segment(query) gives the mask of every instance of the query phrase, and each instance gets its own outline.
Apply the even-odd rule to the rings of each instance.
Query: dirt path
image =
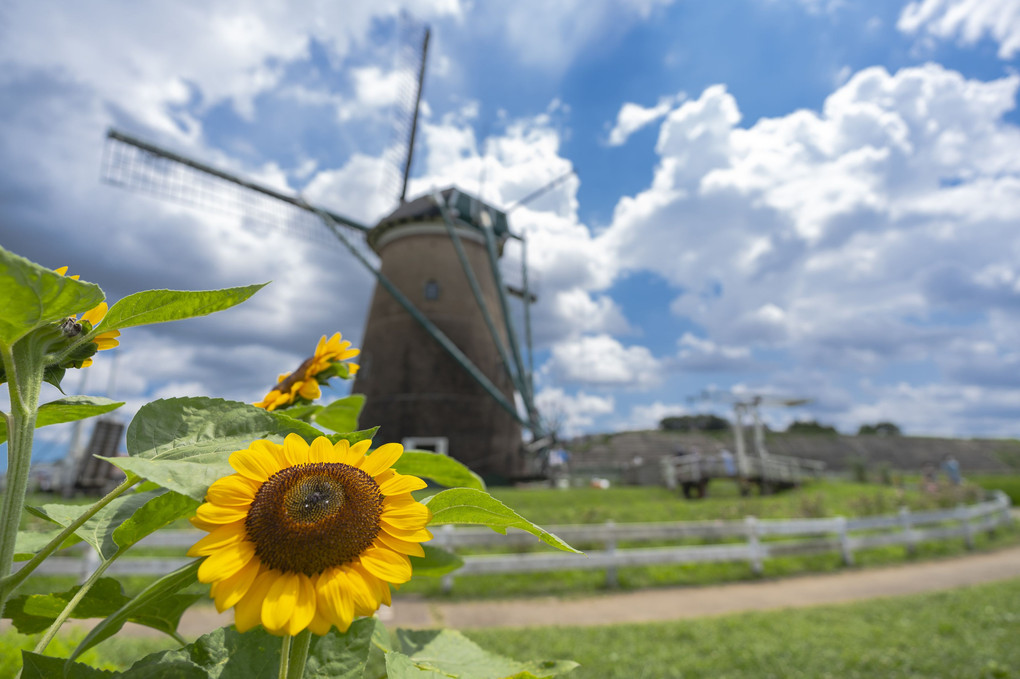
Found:
[[[554,598],[445,602],[406,598],[395,600],[393,608],[380,611],[380,618],[391,626],[416,628],[433,627],[469,628],[486,627],[514,627],[544,625],[576,625],[581,626],[683,619],[749,611],[811,606],[943,590],[1020,577],[1020,546],[1008,549],[941,560],[774,580],[703,587],[662,588],[579,598]],[[185,637],[192,638],[232,622],[232,613],[218,614],[213,607],[200,606],[189,609],[179,628]],[[129,624],[124,632],[143,634],[158,633]]]

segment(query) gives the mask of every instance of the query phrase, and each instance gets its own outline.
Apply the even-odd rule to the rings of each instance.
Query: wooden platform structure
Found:
[[[707,457],[695,454],[663,459],[667,486],[679,487],[687,498],[706,497],[710,483],[714,478],[737,482],[742,495],[749,495],[753,487],[757,486],[759,494],[767,494],[798,487],[806,480],[820,477],[824,471],[825,463],[815,460],[768,454],[760,456],[737,455],[728,466],[720,455]]]

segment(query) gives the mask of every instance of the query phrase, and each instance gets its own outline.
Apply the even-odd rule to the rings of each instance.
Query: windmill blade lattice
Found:
[[[193,160],[111,129],[107,134],[101,166],[101,179],[106,183],[189,207],[241,218],[243,226],[255,230],[285,228],[294,234],[318,244],[338,247],[336,236],[324,226],[321,218],[301,198],[236,176],[228,172]],[[343,216],[328,212],[337,226],[369,261],[377,261],[377,256],[364,242],[364,234],[370,228]]]

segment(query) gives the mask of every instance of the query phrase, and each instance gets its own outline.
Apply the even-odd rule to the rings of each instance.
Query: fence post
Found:
[[[1002,525],[1007,527],[1011,526],[1013,520],[1011,508],[1011,501],[1009,497],[1004,491],[996,490],[997,498],[1002,505]]]
[[[910,511],[906,506],[900,508],[899,512],[900,522],[904,532],[905,538],[906,550],[908,555],[914,556],[917,550],[916,545],[916,540],[913,532]]]
[[[454,524],[446,524],[441,526],[438,532],[438,542],[440,547],[452,551],[452,539],[454,528]],[[453,573],[447,573],[441,577],[441,591],[445,594],[452,592],[454,581],[454,577]]]
[[[611,561],[606,570],[606,584],[607,588],[615,588],[619,585],[617,569],[611,559],[616,555],[617,547],[614,529],[616,524],[611,518],[605,522],[605,550]]]
[[[847,566],[854,566],[854,559],[850,545],[848,531],[848,522],[845,516],[837,516],[836,518],[840,544],[840,550],[843,564]]]
[[[84,553],[81,560],[81,569],[79,575],[79,584],[84,584],[93,573],[100,565],[101,561],[98,551],[89,544],[84,543]]]
[[[752,571],[755,575],[761,575],[763,572],[762,558],[760,544],[758,519],[753,516],[746,516],[745,522],[750,554],[750,564]]]
[[[970,519],[970,512],[967,506],[960,502],[956,509],[961,516],[961,520],[964,536],[965,545],[968,550],[974,550],[974,543],[973,528]]]

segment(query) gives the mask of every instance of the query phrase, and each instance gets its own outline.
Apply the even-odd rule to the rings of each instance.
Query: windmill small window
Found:
[[[425,282],[424,292],[425,300],[432,301],[438,300],[440,292],[440,288],[438,282],[434,279],[430,279]]]

